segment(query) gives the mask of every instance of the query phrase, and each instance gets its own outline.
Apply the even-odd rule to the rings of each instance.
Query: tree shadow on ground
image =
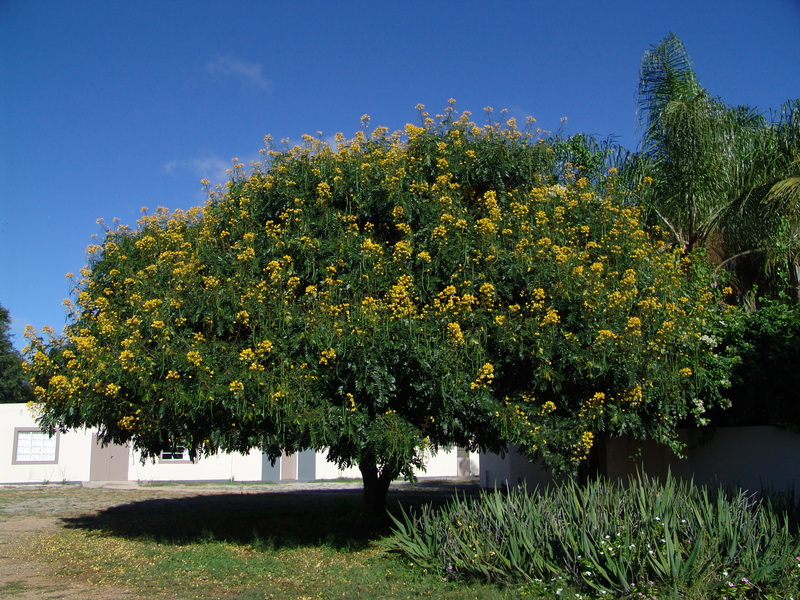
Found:
[[[177,498],[155,498],[118,505],[90,514],[61,519],[66,527],[134,539],[147,539],[159,543],[176,545],[208,541],[217,541],[272,549],[319,545],[354,550],[366,547],[371,541],[389,533],[391,526],[390,518],[375,518],[364,505],[361,489],[310,490],[275,492],[207,493]],[[409,511],[424,504],[442,505],[457,494],[477,495],[477,484],[444,484],[438,482],[391,488],[387,499],[388,512],[399,516],[401,510]]]

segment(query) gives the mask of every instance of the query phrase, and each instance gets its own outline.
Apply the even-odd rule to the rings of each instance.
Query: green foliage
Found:
[[[674,442],[676,425],[681,419],[701,420],[704,407],[714,404],[725,365],[702,334],[716,322],[715,303],[702,262],[668,250],[644,230],[640,213],[620,190],[615,170],[604,172],[610,149],[585,137],[538,139],[511,120],[479,127],[451,107],[434,120],[422,112],[422,124],[391,134],[383,127],[348,140],[338,135],[335,148],[307,135],[303,146],[283,151],[265,149],[265,161],[248,173],[237,163],[225,188],[211,189],[205,208],[171,214],[164,208],[141,220],[137,229],[108,230],[101,245],[91,248],[90,263],[76,287],[76,304],[63,337],[31,337],[29,369],[44,405],[42,424],[53,427],[98,426],[104,437],[152,455],[178,441],[197,452],[246,451],[257,446],[274,457],[282,450],[327,449],[329,458],[342,465],[358,464],[383,482],[413,468],[423,448],[456,445],[493,450],[517,442],[555,468],[571,470],[588,455],[596,436],[608,433]]]
[[[800,582],[800,539],[790,526],[788,514],[744,492],[713,491],[669,477],[662,483],[641,475],[624,485],[597,480],[581,486],[571,481],[531,493],[514,488],[506,493],[485,493],[478,499],[457,499],[437,511],[428,507],[395,520],[396,530],[390,546],[423,567],[437,570],[445,576],[515,584],[528,581],[564,581],[594,593],[624,595],[665,593],[690,598],[751,597],[797,593]]]
[[[749,311],[730,311],[726,321],[726,327],[721,338],[721,346],[728,355],[737,357],[737,362],[731,374],[731,386],[724,392],[732,407],[724,411],[714,410],[710,416],[711,422],[717,425],[770,425],[795,430],[800,429],[800,405],[797,401],[797,391],[800,387],[800,373],[793,367],[800,362],[800,308],[797,303],[786,298],[775,300],[761,298],[757,309]]]
[[[10,327],[10,316],[8,310],[0,305],[0,402],[5,403],[27,402],[33,400],[33,394],[25,373],[23,369],[23,357],[14,347],[11,340]]]

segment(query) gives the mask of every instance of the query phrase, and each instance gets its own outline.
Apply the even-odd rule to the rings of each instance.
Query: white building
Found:
[[[141,455],[127,447],[114,444],[104,446],[98,445],[96,432],[84,429],[57,434],[51,437],[37,426],[34,416],[26,404],[0,404],[0,483],[40,483],[106,481],[281,481],[300,480],[304,481],[362,477],[356,467],[343,470],[327,461],[323,453],[308,451],[281,457],[273,466],[267,456],[255,449],[245,455],[221,453],[192,462],[182,448],[176,448],[174,452],[164,453],[158,459],[142,461]],[[427,457],[425,471],[417,474],[421,477],[469,476],[478,474],[478,456],[460,449],[455,449]]]
[[[358,468],[342,470],[326,460],[323,453],[308,451],[280,458],[274,465],[257,449],[245,455],[222,453],[192,462],[180,448],[157,459],[142,462],[139,454],[119,445],[99,446],[95,431],[78,430],[50,437],[37,426],[35,419],[26,404],[0,404],[0,483],[44,483],[122,480],[137,481],[301,481],[360,478]],[[791,490],[800,479],[800,434],[771,427],[721,427],[708,434],[696,429],[680,429],[681,440],[686,443],[685,458],[677,458],[667,449],[651,441],[642,442],[618,438],[600,439],[599,473],[612,478],[624,479],[640,470],[652,476],[664,476],[668,470],[677,477],[694,480],[697,484],[730,484],[753,490],[768,489]],[[418,473],[420,477],[479,476],[482,487],[489,489],[525,483],[529,489],[553,481],[551,474],[513,449],[504,455],[469,453],[459,448],[427,457],[425,472]]]

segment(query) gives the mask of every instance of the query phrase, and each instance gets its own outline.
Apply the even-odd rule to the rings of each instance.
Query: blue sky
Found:
[[[452,96],[481,123],[483,107],[506,108],[513,117],[534,116],[542,128],[553,131],[568,116],[567,132],[614,136],[629,149],[637,145],[635,98],[639,62],[646,49],[672,30],[684,41],[703,86],[730,104],[748,104],[765,110],[800,96],[800,0],[502,1],[379,2],[358,0],[317,2],[142,0],[136,2],[0,0],[0,303],[10,311],[15,342],[21,348],[24,324],[64,326],[63,300],[71,291],[65,275],[85,265],[85,248],[100,231],[97,218],[134,225],[142,207],[186,208],[203,203],[200,178],[221,184],[234,156],[247,163],[258,158],[265,134],[297,141],[302,133],[354,134],[364,113],[393,130],[418,119],[414,106],[421,102],[433,113],[443,110]]]

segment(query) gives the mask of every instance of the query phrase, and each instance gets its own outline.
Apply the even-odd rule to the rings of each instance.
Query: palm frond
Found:
[[[703,91],[698,82],[688,54],[683,44],[674,33],[669,32],[659,44],[652,46],[646,51],[640,66],[637,111],[640,126],[644,128],[644,139],[651,137],[648,133],[657,123],[669,103],[674,101],[691,99]]]
[[[780,209],[788,211],[797,212],[800,205],[800,174],[796,174],[785,178],[773,184],[768,193],[768,200],[778,203]]]

